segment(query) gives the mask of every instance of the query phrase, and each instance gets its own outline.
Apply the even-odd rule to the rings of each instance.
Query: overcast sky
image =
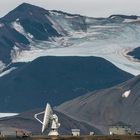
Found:
[[[121,14],[136,15],[140,15],[140,0],[0,0],[0,17],[4,16],[7,13],[13,9],[20,4],[24,2],[30,3],[36,5],[43,7],[46,9],[50,9],[61,10],[71,13],[83,14],[84,15],[95,17],[104,17],[108,16],[112,14]]]

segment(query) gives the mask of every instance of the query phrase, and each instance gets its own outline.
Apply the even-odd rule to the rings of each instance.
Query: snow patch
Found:
[[[65,18],[69,19],[78,18],[78,16],[70,16],[66,15]]]
[[[27,32],[28,38],[29,36],[32,40],[34,37],[32,34],[28,33]]]
[[[128,98],[131,92],[131,90],[127,90],[129,91],[125,91],[122,95],[123,98]]]
[[[0,72],[4,71],[2,70],[6,68],[6,66],[1,60],[0,62]]]
[[[24,28],[21,26],[19,22],[13,22],[11,23],[13,28],[17,31],[23,34],[25,34]]]
[[[53,15],[58,16],[63,15],[61,13],[53,11],[49,11],[50,14]]]
[[[9,69],[1,73],[0,72],[0,77],[1,77],[8,74],[17,68],[15,67],[13,67]]]
[[[0,28],[4,27],[4,24],[2,23],[0,23]]]
[[[20,50],[18,47],[14,46],[13,49],[12,51],[11,49],[11,55],[10,53],[12,60],[13,60],[17,58],[20,54],[21,51]]]
[[[46,18],[51,22],[53,27],[59,34],[64,35],[65,35],[64,32],[65,32],[63,28],[55,21],[50,17],[47,15],[46,14]]]
[[[135,22],[140,22],[140,18],[136,18],[138,19],[126,19],[122,22],[124,23],[128,23]]]
[[[9,117],[18,115],[18,113],[0,113],[0,118]]]
[[[12,22],[11,24],[14,29],[23,35],[28,39],[31,41],[32,38],[33,40],[34,36],[31,34],[26,32],[19,22],[17,21],[20,19],[16,19],[16,22]]]
[[[32,61],[37,58],[43,56],[47,56],[47,49],[40,49],[36,48],[32,48],[28,51],[29,50],[24,50],[17,55],[16,54],[16,58],[15,56],[13,60],[12,58],[12,62],[14,63],[21,62],[28,62]]]
[[[19,18],[17,18],[16,20],[18,23],[19,19]]]

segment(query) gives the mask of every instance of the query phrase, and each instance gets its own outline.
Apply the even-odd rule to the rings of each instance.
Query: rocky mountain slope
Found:
[[[35,46],[39,47],[38,45],[43,41],[53,41],[54,36],[55,37],[59,37],[63,35],[66,35],[67,33],[64,28],[65,27],[61,27],[61,24],[56,21],[50,16],[52,15],[51,11],[49,11],[39,7],[25,3],[23,3],[12,11],[2,18],[0,20],[0,53],[1,51],[0,59],[3,63],[7,64],[11,62],[14,55],[18,55],[16,53],[17,49],[19,53],[20,51],[24,50],[28,50],[32,48],[31,47]],[[86,24],[84,27],[84,18],[81,16],[77,16],[76,21],[74,20],[69,21],[68,26],[71,26],[70,29],[77,30],[86,30]],[[61,12],[53,11],[59,14],[75,17],[75,15],[72,15]],[[46,42],[45,47],[49,47]],[[73,25],[69,25],[70,23]]]
[[[125,81],[133,77],[132,75],[125,72],[119,69],[108,61],[102,58],[96,57],[53,57],[42,57],[28,63],[17,64],[12,67],[16,67],[12,72],[0,77],[0,111],[5,112],[20,112],[44,106],[48,102],[53,106],[58,105],[66,101],[94,90],[110,87]]]
[[[81,120],[93,125],[94,126],[101,130],[102,132],[107,133],[109,125],[111,125],[120,122],[131,125],[133,131],[136,131],[140,129],[140,124],[139,120],[140,108],[139,109],[140,103],[140,93],[139,89],[140,85],[140,76],[138,76],[134,78],[117,86],[111,88],[90,93],[77,98],[73,100],[67,102],[57,107],[57,111],[58,110],[78,120]]]
[[[20,50],[28,49],[30,48],[29,46],[30,42],[33,38],[37,40],[48,40],[49,37],[54,36],[60,36],[60,34],[52,27],[52,23],[49,21],[45,15],[49,14],[48,11],[47,11],[42,8],[41,8],[24,3],[23,4],[19,6],[12,11],[4,17],[0,19],[0,53],[1,51],[0,59],[5,63],[10,63],[11,61],[12,49],[13,51],[15,46],[16,47]],[[19,31],[21,29],[22,29],[25,34],[24,34]],[[20,28],[21,27],[22,27],[24,28]]]

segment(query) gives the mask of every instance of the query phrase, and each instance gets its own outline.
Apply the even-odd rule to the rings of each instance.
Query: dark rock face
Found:
[[[21,47],[25,47],[22,44],[28,45],[29,43],[28,39],[26,39],[26,37],[21,34],[14,29],[8,26],[10,25],[7,24],[3,24],[3,27],[0,28],[0,60],[4,60],[2,61],[6,63],[10,62],[11,58],[11,51],[15,44],[20,44]]]
[[[57,107],[57,111],[58,110],[62,112],[75,118],[75,119],[84,121],[89,123],[101,130],[103,133],[107,133],[109,125],[111,125],[120,122],[127,123],[125,124],[131,125],[133,131],[136,131],[140,129],[140,124],[139,120],[140,108],[139,109],[140,103],[140,93],[139,89],[140,85],[140,76],[138,76],[134,78],[117,86],[108,89],[102,90],[97,91],[77,98],[73,100],[67,102]],[[130,90],[130,94],[126,94],[125,92]]]
[[[34,114],[42,111],[42,109],[37,109],[32,111],[21,113],[21,114],[17,116],[11,117],[0,119],[0,125],[4,128],[2,129],[3,131],[5,127],[10,127],[12,132],[12,127],[13,129],[13,131],[15,131],[15,127],[17,129],[22,129],[28,131],[33,133],[31,134],[38,135],[36,134],[41,134],[41,127],[42,127],[40,123],[34,118]],[[94,131],[97,134],[101,134],[101,132],[97,129],[94,127],[82,122],[78,121],[75,120],[67,116],[62,113],[56,111],[55,113],[57,114],[59,118],[59,122],[61,123],[61,127],[59,129],[59,133],[62,135],[71,135],[71,129],[81,129],[81,134],[85,135],[89,134],[90,131]],[[43,115],[39,115],[40,119],[43,119]],[[8,130],[7,133],[8,134],[9,134]],[[14,132],[12,133],[14,134]],[[5,130],[6,132],[6,129]]]
[[[132,51],[126,54],[132,56],[136,59],[140,60],[140,47],[136,48]]]
[[[23,27],[25,31],[33,35],[35,39],[40,40],[48,40],[48,37],[55,36],[60,36],[60,34],[53,28],[52,24],[49,19],[48,19],[46,15],[50,14],[49,13],[48,11],[42,8],[25,3],[23,3],[8,14],[2,19],[3,22],[7,22],[10,23],[17,20],[18,18],[18,21]]]
[[[66,101],[94,90],[110,87],[123,82],[133,77],[132,75],[125,72],[119,69],[115,66],[109,62],[102,58],[94,57],[44,57],[36,59],[32,62],[25,64],[16,64],[20,67],[9,74],[4,76],[0,78],[0,87],[1,91],[0,106],[1,111],[19,112],[31,109],[38,107],[43,107],[46,103],[47,100],[53,106],[58,105]]]

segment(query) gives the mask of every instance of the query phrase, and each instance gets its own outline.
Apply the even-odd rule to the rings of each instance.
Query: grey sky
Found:
[[[46,8],[44,9],[49,9],[62,10],[67,12],[81,14],[90,16],[95,17],[103,17],[108,16],[112,14],[117,14],[140,15],[140,7],[139,9],[140,4],[140,0],[0,0],[0,17],[4,16],[7,13],[13,9],[20,4],[24,2],[25,2],[37,5]]]

